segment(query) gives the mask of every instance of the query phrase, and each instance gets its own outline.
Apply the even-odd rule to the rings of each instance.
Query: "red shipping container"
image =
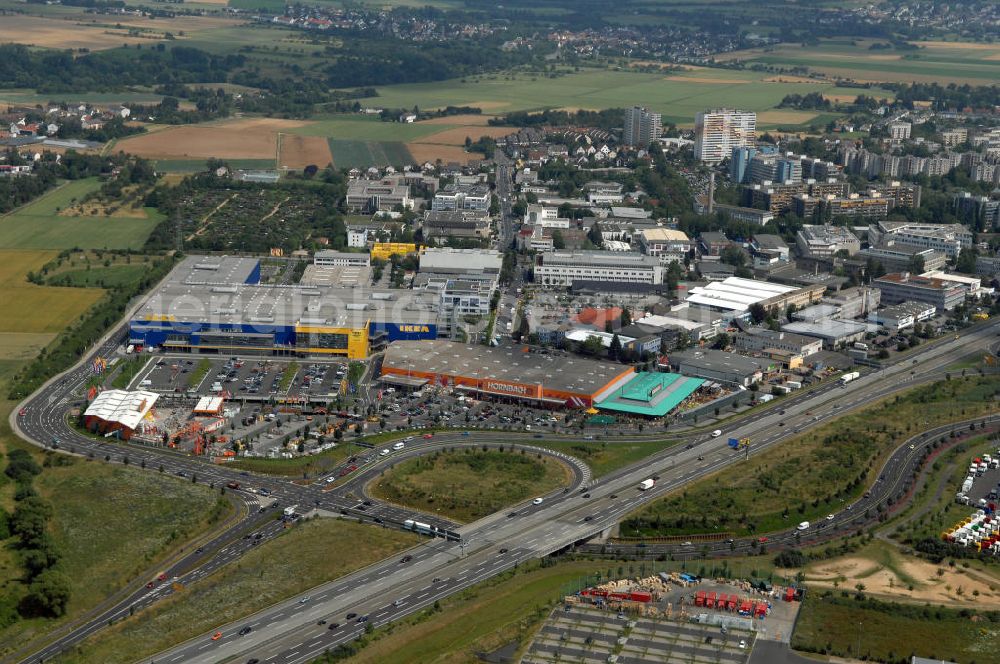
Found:
[[[794,601],[795,591],[793,588],[790,587],[786,589],[784,596],[784,601],[789,602]]]
[[[697,591],[696,593],[695,602],[696,606],[705,606],[705,591]]]
[[[752,606],[750,600],[743,600],[740,605],[739,613],[743,615],[749,615],[751,611]]]
[[[754,611],[755,617],[762,617],[766,616],[767,612],[767,608],[766,604],[762,603],[757,603]]]
[[[620,600],[625,600],[629,599],[629,594],[620,592],[612,592],[607,596],[611,599]]]
[[[716,600],[717,595],[714,591],[708,593],[705,606],[709,608],[714,608]]]
[[[731,611],[735,610],[738,602],[738,597],[735,595],[730,595],[728,599],[727,605],[727,609]]]
[[[629,597],[632,601],[643,602],[652,602],[652,597],[651,593],[644,591],[633,591],[629,593]]]

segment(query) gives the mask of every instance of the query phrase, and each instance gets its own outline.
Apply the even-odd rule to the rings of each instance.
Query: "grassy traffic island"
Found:
[[[993,411],[1000,391],[1000,377],[976,375],[943,380],[891,397],[817,427],[755,456],[751,445],[751,459],[688,486],[681,491],[641,508],[621,524],[622,537],[648,537],[716,533],[744,536],[786,529],[802,521],[818,521],[859,497],[876,476],[885,458],[900,444],[921,431],[952,422],[971,418]]]
[[[570,484],[571,472],[562,462],[545,455],[499,449],[468,449],[437,452],[430,455],[406,460],[389,469],[369,485],[370,494],[380,499],[441,515],[460,522],[474,521],[520,501]]]

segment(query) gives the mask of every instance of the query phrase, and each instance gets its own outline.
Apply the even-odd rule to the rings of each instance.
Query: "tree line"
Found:
[[[0,600],[0,628],[8,626],[21,618],[42,617],[58,617],[64,614],[70,597],[70,584],[68,578],[58,569],[62,555],[49,532],[49,522],[53,514],[52,506],[38,495],[33,485],[34,478],[43,471],[31,454],[22,449],[14,448],[8,451],[4,474],[15,482],[14,509],[9,515],[0,507],[0,540],[14,538],[12,546],[17,552],[24,574],[22,581],[26,592],[19,597],[12,593]]]

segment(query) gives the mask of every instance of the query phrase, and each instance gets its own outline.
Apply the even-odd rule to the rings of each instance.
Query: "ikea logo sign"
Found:
[[[430,333],[429,325],[399,325],[399,331],[406,333]]]

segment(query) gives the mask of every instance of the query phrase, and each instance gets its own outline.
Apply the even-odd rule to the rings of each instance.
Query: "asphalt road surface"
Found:
[[[784,415],[776,407],[733,420],[718,439],[699,432],[678,436],[691,446],[678,445],[592,483],[578,465],[574,490],[546,495],[540,505],[526,504],[458,528],[462,542],[432,540],[410,552],[411,561],[387,560],[267,609],[239,622],[219,628],[223,636],[215,641],[208,633],[152,658],[158,662],[214,662],[230,658],[255,657],[264,662],[303,662],[362,633],[366,624],[346,619],[348,612],[368,617],[373,626],[385,624],[527,560],[546,555],[599,534],[645,502],[742,460],[742,453],[735,453],[725,445],[729,436],[751,437],[753,454],[785,440],[796,433],[897,390],[943,375],[945,366],[994,342],[997,328],[993,323],[970,329],[963,337],[925,346],[902,363],[865,375],[843,388],[833,382],[783,402]],[[237,471],[155,448],[124,447],[95,440],[72,430],[65,421],[66,410],[90,374],[86,362],[48,383],[24,404],[25,416],[12,415],[12,426],[35,443],[81,454],[110,455],[115,463],[128,456],[131,464],[178,474],[220,487],[228,481],[247,481]],[[430,522],[431,517],[400,508],[373,504],[370,508],[347,495],[364,486],[363,474],[328,492],[320,482],[305,487],[275,478],[254,478],[254,482],[268,487],[280,506],[299,505],[300,512],[314,508],[400,522],[405,517]],[[407,443],[407,456],[441,445],[509,444],[528,437],[499,432],[477,432],[469,438],[457,433]],[[219,546],[181,571],[188,583],[235,559],[250,544]],[[34,661],[68,647],[101,626],[100,620],[91,620],[89,632],[63,635],[41,653],[33,653],[26,661]],[[167,593],[161,585],[159,592],[140,592],[111,608],[120,614],[146,606]],[[913,460],[905,456],[883,473],[893,477],[910,476]],[[100,355],[109,356],[121,342],[121,329],[99,348]],[[638,491],[638,482],[656,474],[660,478],[650,491]],[[589,499],[575,487],[587,481]],[[237,632],[248,623],[253,630],[242,637]],[[393,463],[396,456],[372,464]]]

